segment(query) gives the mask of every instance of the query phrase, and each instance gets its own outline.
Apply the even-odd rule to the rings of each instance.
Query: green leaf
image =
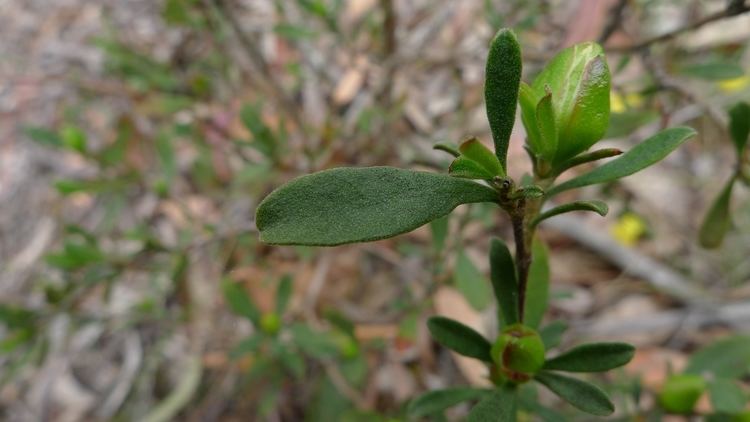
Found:
[[[701,226],[699,233],[699,240],[701,245],[705,248],[715,248],[720,246],[726,234],[731,226],[731,194],[736,178],[732,177],[720,192],[708,212]]]
[[[743,336],[732,336],[716,341],[692,354],[688,363],[685,373],[699,375],[705,373],[712,374],[717,377],[730,378],[738,378],[743,376],[749,372],[750,368],[750,336],[741,335]]]
[[[501,164],[496,156],[476,138],[472,138],[462,143],[459,148],[462,155],[478,163],[490,173],[496,176],[505,176],[505,173]]]
[[[521,50],[515,34],[510,29],[500,29],[492,40],[487,58],[486,69],[485,95],[486,109],[495,147],[495,154],[502,165],[503,169],[507,168],[507,153],[510,137],[515,119],[522,67]]]
[[[455,145],[451,143],[441,142],[441,143],[434,144],[433,149],[442,151],[447,153],[453,156],[454,157],[459,157],[461,154],[458,150]]]
[[[701,376],[692,374],[672,374],[664,383],[658,395],[659,404],[669,413],[686,414],[692,413],[698,400],[703,394],[706,388],[705,380]]]
[[[56,147],[60,147],[63,141],[59,135],[54,131],[41,127],[32,126],[28,126],[23,128],[23,133],[32,140],[39,143],[47,146]]]
[[[234,282],[226,277],[222,282],[222,290],[225,298],[231,310],[236,314],[245,317],[251,321],[257,326],[260,324],[261,313],[253,302],[252,302],[247,293],[240,283]]]
[[[541,136],[537,119],[537,106],[539,102],[538,96],[530,86],[521,81],[519,92],[519,103],[521,110],[521,114],[522,122],[526,131],[528,145],[535,154],[540,154],[543,150]]]
[[[490,355],[491,345],[483,336],[471,328],[457,321],[444,317],[436,316],[429,319],[427,325],[433,338],[440,344],[462,355],[475,358],[487,362],[493,362]]]
[[[711,381],[708,385],[708,389],[711,403],[715,412],[732,414],[741,412],[746,406],[748,399],[746,395],[740,386],[734,380],[719,378]]]
[[[561,354],[545,362],[544,369],[549,370],[558,370],[570,372],[602,372],[622,366],[628,363],[632,358],[635,352],[635,348],[631,344],[613,342],[615,343],[593,343],[580,345]]]
[[[594,385],[578,379],[565,376],[551,372],[543,371],[535,376],[535,379],[564,400],[580,410],[598,416],[608,416],[614,412],[614,406],[605,392],[598,387]]]
[[[738,154],[742,154],[750,136],[750,104],[744,102],[740,102],[733,106],[729,111],[730,120],[729,125],[730,134],[737,150]]]
[[[416,418],[432,415],[465,401],[480,399],[488,395],[491,390],[465,387],[458,387],[439,390],[431,391],[424,394],[410,402],[407,411],[410,416]]]
[[[606,158],[617,156],[623,153],[621,150],[614,148],[606,148],[581,154],[556,165],[552,172],[553,175],[558,175],[571,168],[582,164]]]
[[[737,78],[744,75],[744,70],[738,63],[727,61],[712,61],[685,66],[680,69],[680,73],[691,77],[714,81],[718,81]]]
[[[433,249],[436,253],[441,251],[444,248],[449,229],[449,216],[445,216],[434,220],[430,222],[430,226],[432,237],[432,243]]]
[[[536,109],[536,118],[540,139],[539,149],[537,151],[542,157],[550,161],[553,160],[558,147],[558,138],[555,114],[552,102],[552,93],[548,92],[538,103]]]
[[[592,42],[586,42],[567,48],[554,57],[533,82],[532,87],[536,93],[543,93],[548,89],[553,93],[552,101],[558,134],[555,162],[560,162],[586,150],[603,137],[607,130],[609,118],[610,75],[601,46]]]
[[[297,323],[289,327],[295,344],[303,351],[313,357],[320,359],[330,358],[338,355],[339,349],[336,343],[328,333],[313,330],[308,325],[301,323]]]
[[[489,286],[484,277],[464,252],[460,251],[457,258],[454,276],[457,288],[463,295],[474,309],[481,311],[489,305],[491,297]]]
[[[540,336],[544,344],[546,350],[549,350],[555,347],[559,344],[564,333],[568,328],[568,324],[563,321],[557,320],[559,321],[554,321],[541,328],[539,331]]]
[[[449,168],[449,175],[456,177],[470,179],[474,179],[489,180],[493,179],[495,175],[489,171],[479,163],[464,156],[458,156],[451,164]]]
[[[617,158],[589,172],[553,187],[546,192],[549,197],[564,191],[594,184],[610,182],[637,172],[661,160],[687,140],[694,136],[696,132],[692,128],[684,127],[678,127],[665,130],[647,139]]]
[[[467,420],[470,422],[515,422],[517,417],[518,397],[517,391],[514,387],[504,386],[497,389],[487,396],[474,407],[469,414]]]
[[[293,280],[291,275],[287,274],[282,277],[277,288],[276,293],[276,312],[279,316],[283,315],[284,311],[285,311],[292,293],[293,291]]]
[[[525,301],[523,321],[525,325],[534,328],[538,327],[542,320],[548,304],[550,271],[549,266],[548,252],[544,243],[536,237],[532,245],[532,261],[529,270],[528,281]]]
[[[533,220],[531,224],[533,227],[537,225],[542,221],[557,215],[574,211],[590,211],[595,212],[604,217],[608,212],[608,205],[602,201],[594,200],[589,201],[576,201],[558,206],[542,213]]]
[[[516,270],[512,256],[506,244],[500,238],[492,238],[490,246],[490,265],[491,279],[501,318],[504,326],[512,325],[519,322],[518,297],[518,287]]]
[[[256,224],[261,234],[261,241],[272,244],[287,244],[329,246],[382,239],[402,234],[447,214],[457,206],[464,203],[491,202],[497,198],[493,189],[477,183],[448,176],[386,167],[365,168],[340,168],[328,170],[297,178],[268,195],[259,206],[256,215]]]

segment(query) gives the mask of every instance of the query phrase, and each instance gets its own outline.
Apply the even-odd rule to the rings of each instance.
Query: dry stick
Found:
[[[735,0],[730,2],[724,10],[711,14],[700,19],[685,26],[664,34],[647,39],[629,46],[608,48],[608,52],[631,52],[643,49],[653,44],[670,40],[682,34],[699,28],[709,23],[743,14],[750,11],[750,4],[746,4],[746,0]]]
[[[738,329],[750,329],[750,302],[737,302],[710,309],[693,309],[664,311],[640,317],[614,320],[603,322],[597,318],[586,320],[573,324],[573,329],[577,332],[593,338],[603,335],[614,337],[624,335],[656,331],[660,332],[674,330],[676,326],[683,330],[696,330],[711,324],[729,324]]]
[[[273,75],[261,52],[250,37],[246,34],[238,20],[237,14],[228,9],[224,0],[203,0],[209,7],[214,8],[229,25],[234,33],[236,38],[242,46],[247,55],[250,60],[261,74],[267,85],[271,90],[275,100],[284,110],[293,123],[297,127],[300,136],[305,137],[305,126],[301,118],[301,113],[293,102],[286,94]]]
[[[598,43],[603,44],[607,41],[622,24],[623,13],[628,0],[619,0],[610,10],[609,17],[607,22],[601,34],[598,39]]]
[[[545,221],[545,225],[558,231],[575,240],[582,245],[594,251],[622,269],[626,273],[646,281],[655,288],[682,302],[704,308],[711,305],[712,301],[706,292],[694,286],[679,273],[651,258],[619,244],[606,234],[588,229],[586,224],[581,218],[565,215],[561,215]]]
[[[704,100],[704,98],[678,79],[668,74],[660,64],[655,59],[648,48],[641,50],[641,56],[644,64],[654,78],[659,88],[673,91],[680,95],[690,102],[697,104],[706,110],[711,119],[721,128],[726,128],[728,123],[724,113],[716,107]]]

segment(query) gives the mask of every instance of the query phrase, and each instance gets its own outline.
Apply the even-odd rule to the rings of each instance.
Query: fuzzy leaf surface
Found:
[[[611,343],[593,343],[580,345],[561,354],[545,362],[544,369],[549,370],[557,370],[571,372],[598,372],[607,371],[627,364],[633,358],[636,349],[631,345],[626,343],[613,342]]]
[[[256,225],[261,234],[261,241],[271,244],[290,244],[320,246],[332,246],[349,243],[378,240],[405,233],[447,214],[460,204],[495,201],[496,194],[493,189],[477,183],[444,175],[385,167],[339,168],[323,171],[295,179],[271,193],[260,204],[256,213]]]
[[[661,160],[686,141],[695,135],[695,131],[688,127],[677,127],[664,130],[645,140],[617,158],[589,172],[555,186],[547,191],[548,198],[563,191],[595,184],[610,182],[635,173]]]
[[[462,355],[475,358],[487,362],[493,362],[490,353],[491,345],[487,339],[473,329],[457,321],[444,317],[436,316],[429,319],[427,324],[432,337],[440,344]]]
[[[535,379],[564,400],[580,410],[598,416],[608,416],[614,412],[614,406],[605,392],[598,387],[585,381],[551,372],[543,371],[535,376]]]
[[[415,418],[427,416],[435,414],[465,401],[480,399],[488,395],[490,390],[465,387],[451,388],[431,391],[424,394],[410,402],[407,410],[410,416]]]
[[[505,386],[497,389],[487,396],[474,407],[469,414],[467,420],[470,422],[516,422],[518,402],[518,395],[516,389]]]
[[[522,69],[521,49],[515,34],[510,29],[500,29],[492,40],[486,63],[485,92],[486,109],[495,147],[495,153],[503,168],[506,169],[507,152],[511,133],[514,124]]]

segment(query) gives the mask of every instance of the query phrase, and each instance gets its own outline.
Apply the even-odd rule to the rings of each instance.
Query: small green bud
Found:
[[[676,374],[667,379],[658,398],[661,405],[668,413],[687,414],[692,412],[696,403],[707,387],[702,377],[691,374]]]
[[[492,371],[503,375],[514,382],[526,382],[544,366],[545,350],[543,342],[537,331],[520,323],[508,326],[502,331],[491,349],[491,356],[497,367],[497,371]]]
[[[80,129],[76,127],[72,126],[65,126],[61,131],[61,137],[65,146],[70,149],[83,154],[86,150],[87,142],[85,133]]]
[[[337,331],[333,333],[333,338],[336,345],[342,357],[349,359],[354,358],[358,356],[360,352],[359,346],[355,339],[350,336],[345,334]]]
[[[281,322],[280,317],[275,312],[270,312],[265,314],[261,317],[260,326],[261,330],[266,333],[271,335],[275,334],[279,331],[281,326]]]
[[[608,128],[610,112],[610,93],[611,77],[601,46],[595,43],[587,42],[567,48],[554,57],[537,77],[531,86],[522,83],[519,96],[523,123],[526,128],[529,147],[534,154],[553,164],[559,163],[585,151],[604,136]]]

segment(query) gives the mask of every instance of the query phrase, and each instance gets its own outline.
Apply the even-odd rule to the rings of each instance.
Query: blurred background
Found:
[[[744,185],[736,187],[732,200],[734,224],[721,248],[712,252],[698,247],[697,232],[704,215],[738,161],[727,131],[727,109],[739,100],[750,100],[750,5],[734,0],[465,0],[0,0],[0,420],[18,421],[139,420],[361,421],[405,420],[405,404],[421,392],[446,386],[487,384],[483,367],[437,347],[427,336],[425,318],[436,313],[458,319],[492,337],[494,312],[485,255],[492,234],[511,240],[509,222],[487,205],[462,206],[448,217],[395,239],[335,248],[271,247],[259,243],[254,224],[254,208],[267,193],[293,177],[330,167],[386,165],[445,172],[451,157],[431,149],[436,142],[458,142],[474,135],[491,145],[483,98],[484,62],[489,41],[499,27],[513,27],[522,43],[527,83],[558,50],[584,40],[603,43],[613,75],[611,130],[601,145],[628,148],[666,126],[689,125],[700,135],[659,164],[622,182],[583,190],[582,197],[607,199],[611,210],[607,217],[572,215],[544,222],[540,233],[550,246],[552,282],[548,321],[565,320],[570,326],[560,343],[566,347],[587,339],[631,341],[639,347],[634,361],[622,370],[596,378],[614,397],[620,420],[646,420],[658,412],[654,397],[670,370],[681,370],[693,352],[720,342],[713,359],[739,356],[728,369],[740,378],[750,365],[750,341],[740,335],[750,327],[750,202]],[[511,141],[508,170],[515,179],[529,170],[519,123]],[[582,417],[540,390],[538,400],[567,421]],[[466,405],[448,411],[447,420],[461,420]],[[702,399],[697,412],[712,412],[711,404]]]

